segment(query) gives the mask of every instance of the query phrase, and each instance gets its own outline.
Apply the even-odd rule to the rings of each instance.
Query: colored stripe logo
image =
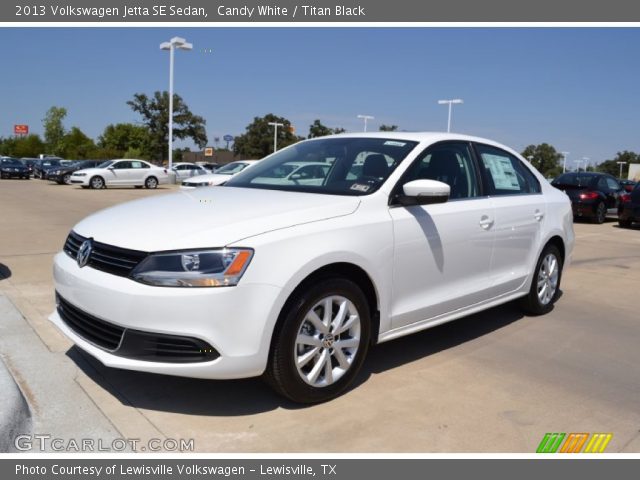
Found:
[[[535,453],[603,453],[611,440],[613,435],[610,433],[596,433],[592,434],[588,433],[546,433],[543,438],[538,447]]]

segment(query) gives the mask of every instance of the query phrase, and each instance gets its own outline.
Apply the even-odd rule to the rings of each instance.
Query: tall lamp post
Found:
[[[269,122],[268,125],[273,126],[274,126],[274,154],[277,150],[277,135],[278,127],[283,127],[284,125],[283,123],[273,122]]]
[[[367,130],[367,122],[368,120],[372,120],[376,117],[369,115],[363,115],[359,114],[358,116],[357,114],[357,118],[365,120],[364,121],[364,130],[362,131],[366,132]]]
[[[168,50],[170,53],[169,89],[169,123],[168,128],[169,132],[168,151],[168,170],[172,169],[173,130],[173,94],[174,60],[174,52],[176,49],[189,51],[193,49],[193,44],[186,42],[185,38],[177,37],[173,37],[170,41],[161,43],[159,48],[162,50]]]
[[[618,161],[616,162],[619,166],[619,178],[622,179],[622,175],[623,165],[627,164],[627,162],[625,161]]]
[[[563,156],[563,173],[567,172],[566,171],[566,164],[567,156],[568,156],[570,152],[564,151],[561,152],[561,153]]]
[[[588,157],[582,157],[582,159],[585,163],[585,170],[583,171],[587,172],[588,170],[590,158]]]
[[[447,132],[449,133],[451,130],[451,124],[452,108],[452,104],[462,104],[464,100],[460,99],[452,99],[450,100],[440,100],[439,99],[438,104],[442,105],[444,104],[448,104],[448,115]]]

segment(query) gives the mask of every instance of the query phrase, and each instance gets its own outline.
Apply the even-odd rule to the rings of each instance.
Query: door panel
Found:
[[[481,197],[478,171],[469,142],[441,142],[426,149],[411,165],[395,189],[395,193],[399,193],[405,183],[418,179],[431,179],[447,183],[450,188],[450,197],[446,203],[405,207],[397,205],[390,208],[394,231],[394,257],[392,313],[392,327],[396,328],[433,318],[474,304],[487,299],[491,285],[489,277],[494,238],[493,227],[494,218],[492,201],[487,197]]]
[[[392,324],[395,328],[435,317],[485,300],[490,293],[491,285],[489,277],[494,238],[492,227],[493,209],[490,198],[478,198],[467,200],[451,201],[443,204],[393,208],[389,211],[393,219],[394,237],[394,255]],[[480,225],[483,220],[489,220],[489,226]]]

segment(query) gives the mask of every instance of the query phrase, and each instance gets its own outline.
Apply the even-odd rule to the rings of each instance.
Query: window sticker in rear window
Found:
[[[520,187],[515,170],[511,161],[508,157],[501,156],[483,153],[482,156],[483,161],[486,167],[490,170],[495,188],[499,190],[513,190],[518,191]]]
[[[394,141],[388,140],[390,141],[385,141],[383,145],[386,146],[404,147],[406,144],[406,142]]]

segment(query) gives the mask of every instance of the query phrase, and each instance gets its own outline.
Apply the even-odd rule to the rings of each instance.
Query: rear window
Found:
[[[564,174],[559,177],[553,182],[554,184],[563,185],[575,186],[580,187],[585,187],[589,186],[592,181],[594,177],[590,175]]]

